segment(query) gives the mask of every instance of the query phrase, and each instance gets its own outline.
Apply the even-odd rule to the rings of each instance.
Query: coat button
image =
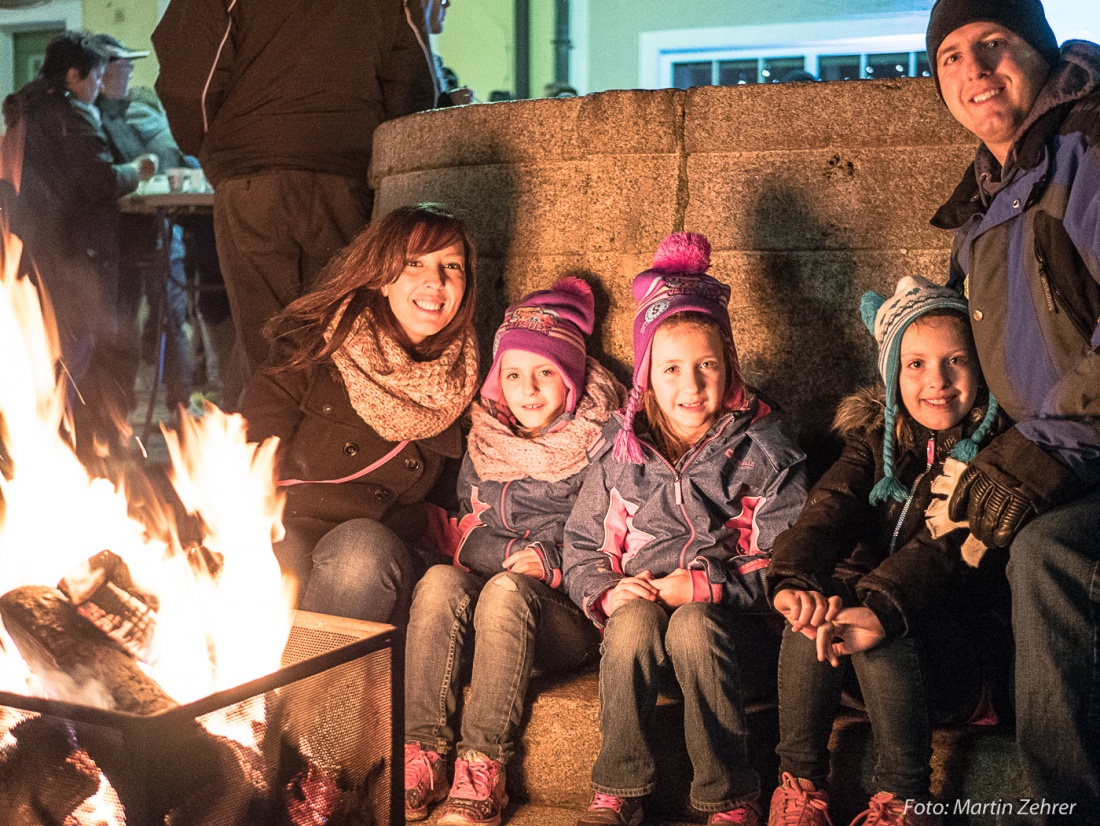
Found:
[[[331,404],[322,404],[321,412],[327,415],[331,414],[333,409]]]
[[[385,500],[389,498],[390,492],[386,489],[379,489],[375,491],[375,495],[376,499],[381,500]]]
[[[973,310],[973,317],[975,321],[981,321],[984,316],[983,312],[980,310]]]
[[[1018,209],[1019,208],[1021,203],[1019,199],[1015,199],[1012,204],[1012,205],[1014,209]]]
[[[357,455],[359,451],[359,447],[356,443],[352,442],[347,442],[343,447],[343,453],[350,457]]]
[[[420,467],[420,462],[413,458],[407,458],[404,462],[405,468],[410,471],[417,471]]]

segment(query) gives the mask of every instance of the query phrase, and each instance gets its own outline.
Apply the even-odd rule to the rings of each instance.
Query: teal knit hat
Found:
[[[956,311],[964,317],[968,317],[968,306],[965,299],[952,289],[937,285],[920,276],[906,276],[900,280],[893,295],[888,298],[870,291],[863,294],[860,304],[861,317],[879,345],[878,367],[885,385],[885,429],[883,451],[884,477],[873,488],[869,498],[873,506],[890,498],[903,503],[909,493],[894,475],[894,455],[899,387],[900,349],[903,335],[912,322],[924,315],[937,310]],[[970,463],[996,418],[997,404],[991,394],[986,414],[981,424],[971,436],[960,440],[951,453],[952,457],[963,463]]]

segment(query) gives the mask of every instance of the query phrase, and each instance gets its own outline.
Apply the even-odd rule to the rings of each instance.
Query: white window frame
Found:
[[[674,63],[805,56],[809,71],[816,73],[818,56],[917,52],[924,51],[927,12],[905,14],[783,24],[672,30],[639,34],[639,88],[667,88],[672,86],[672,67]],[[851,37],[853,31],[861,32],[860,37]],[[861,57],[861,70],[866,61]]]

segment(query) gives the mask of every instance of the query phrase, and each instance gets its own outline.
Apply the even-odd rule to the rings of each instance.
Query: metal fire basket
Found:
[[[403,716],[403,650],[395,627],[298,611],[278,672],[155,715],[143,716],[0,692],[0,720],[19,720],[68,738],[101,771],[118,795],[112,822],[135,826],[367,826],[403,824],[402,768],[395,758],[401,751]],[[255,720],[248,727],[256,734],[255,748],[244,748],[225,735],[225,721]],[[16,745],[13,736],[0,738],[0,764]],[[50,782],[47,771],[35,773],[35,782]]]

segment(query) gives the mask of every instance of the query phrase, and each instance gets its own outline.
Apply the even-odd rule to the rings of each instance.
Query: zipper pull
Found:
[[[926,449],[926,454],[927,468],[930,468],[935,463],[936,455],[936,448],[935,437],[934,435],[929,438]]]
[[[1038,266],[1038,273],[1045,300],[1048,307],[1048,311],[1052,313],[1057,313],[1058,309],[1053,297],[1053,293],[1048,274],[1046,260],[1038,241],[1036,239],[1035,246],[1035,254]]]
[[[676,475],[674,483],[675,495],[675,501],[677,505],[682,505],[683,503],[682,484],[680,475]]]

